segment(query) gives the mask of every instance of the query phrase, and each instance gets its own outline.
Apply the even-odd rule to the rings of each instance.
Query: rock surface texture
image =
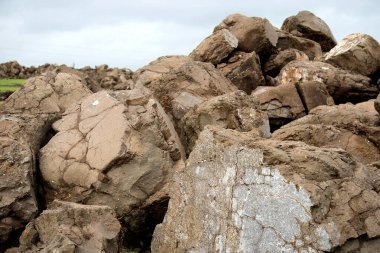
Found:
[[[54,201],[50,207],[46,210],[37,218],[28,224],[20,239],[20,247],[8,250],[7,253],[15,253],[28,252],[32,253],[37,252],[93,253],[112,252],[118,252],[119,245],[118,245],[121,227],[113,210],[107,206],[83,205],[68,202]]]
[[[202,133],[184,168],[176,173],[174,180],[168,212],[163,223],[156,227],[152,244],[152,252],[315,252],[330,251],[349,240],[366,234],[371,238],[379,237],[380,232],[378,228],[380,200],[378,196],[380,174],[376,168],[368,167],[355,163],[349,154],[339,149],[318,148],[298,142],[291,142],[255,139],[244,133],[212,127],[207,127]]]
[[[337,67],[348,70],[367,76],[374,74],[378,71],[380,71],[380,45],[375,39],[368,35],[364,34],[352,34],[347,36],[336,46],[327,53],[324,58],[325,61]]]
[[[316,16],[312,13],[308,11],[300,11],[297,15],[289,17],[283,22],[281,29],[285,31],[289,32],[297,36],[304,37],[310,39],[319,43],[323,51],[326,52],[328,51],[336,45],[336,41],[328,26],[323,20]]]
[[[40,168],[43,179],[48,186],[47,197],[48,201],[55,199],[92,204],[107,205],[115,209],[119,217],[123,216],[142,203],[155,193],[162,189],[168,180],[175,163],[181,162],[184,156],[184,152],[173,126],[157,100],[153,99],[146,90],[135,89],[129,91],[111,92],[101,91],[85,98],[78,104],[66,111],[61,120],[54,123],[53,127],[58,133],[40,150]]]

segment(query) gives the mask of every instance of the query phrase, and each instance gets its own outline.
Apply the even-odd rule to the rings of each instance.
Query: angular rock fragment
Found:
[[[273,133],[272,138],[280,140],[285,140],[302,141],[310,145],[319,147],[340,148],[351,154],[356,160],[364,164],[369,164],[380,160],[380,132],[378,116],[373,112],[364,109],[360,106],[355,106],[351,104],[345,104],[337,106],[320,106],[310,111],[308,115],[292,122],[284,126]]]
[[[307,38],[314,41],[318,42],[320,44],[323,51],[326,52],[328,51],[336,45],[336,41],[329,27],[323,20],[316,16],[312,13],[308,11],[300,11],[297,15],[289,17],[283,22],[281,29],[297,36]]]
[[[162,189],[171,177],[173,168],[176,164],[181,163],[184,156],[184,152],[173,126],[158,101],[152,98],[147,90],[135,89],[131,90],[110,92],[102,91],[87,97],[71,108],[63,115],[62,119],[54,123],[53,128],[58,132],[40,151],[40,168],[43,179],[48,187],[46,196],[48,201],[55,199],[91,204],[107,205],[115,209],[119,217],[123,217],[132,210],[143,204],[145,200]]]
[[[249,17],[239,14],[234,14],[225,18],[219,25],[214,28],[214,32],[224,29],[228,29],[238,40],[238,49],[246,52],[250,52],[255,51],[260,57],[264,57],[269,55],[275,48],[277,42],[278,36],[272,25],[268,20],[264,18],[254,17]]]
[[[258,102],[252,97],[240,91],[238,92],[230,93],[212,98],[202,103],[195,108],[186,113],[180,122],[181,128],[183,131],[180,135],[186,145],[187,154],[189,154],[194,146],[200,132],[208,125],[216,125],[228,129],[232,129],[243,132],[249,132],[264,137],[270,137],[270,131],[268,117],[265,112],[260,111]]]
[[[163,74],[159,74],[149,82],[145,82],[144,87],[149,88],[161,104],[167,113],[173,116],[174,122],[177,123],[186,112],[206,99],[237,90],[235,86],[221,73],[210,63],[199,62],[190,60],[185,57],[183,64],[174,68]]]
[[[328,91],[336,103],[340,103],[353,102],[353,103],[366,101],[372,98],[375,98],[379,91],[378,87],[370,82],[372,81],[367,77],[357,74],[351,73],[345,70],[339,69],[329,64],[315,61],[292,61],[283,68],[277,78],[280,84],[294,84],[309,81],[316,81],[325,84]]]
[[[65,252],[69,253],[92,252],[118,252],[121,227],[117,219],[113,210],[109,206],[82,205],[68,202],[54,201],[50,207],[46,210],[37,218],[28,224],[20,239],[20,247],[6,251],[10,253],[15,252]]]
[[[319,82],[313,81],[308,81],[310,82],[306,82],[296,83],[296,87],[300,97],[302,101],[305,108],[306,112],[308,112],[312,109],[320,105],[334,105],[334,101],[333,99],[329,94],[326,88],[325,84]]]
[[[370,76],[380,69],[380,45],[375,39],[368,35],[364,34],[356,33],[347,36],[337,45],[332,49],[324,56],[324,60],[329,63],[337,67],[358,73],[366,76]]]
[[[291,34],[283,31],[281,30],[276,30],[276,31],[278,35],[278,41],[276,46],[278,50],[282,51],[284,50],[293,48],[303,52],[308,56],[310,60],[318,60],[322,59],[322,50],[320,45],[316,42],[315,41],[300,37]]]
[[[260,109],[268,113],[269,120],[272,128],[276,128],[289,122],[297,118],[301,117],[305,115],[305,110],[304,106],[295,86],[293,85],[282,85],[275,87],[259,87],[252,92],[251,96],[255,97],[259,101],[260,105]]]
[[[237,51],[230,56],[226,61],[217,65],[217,69],[221,71],[239,90],[242,90],[249,94],[258,86],[265,86],[265,80],[261,68],[260,58],[258,56],[255,52],[247,53],[241,51]]]
[[[219,63],[231,53],[238,45],[238,41],[236,37],[232,33],[226,29],[222,29],[215,32],[202,41],[190,54],[189,57],[196,61],[209,62],[215,65]]]
[[[257,139],[245,133],[208,126],[201,134],[197,143],[187,162],[186,168],[176,172],[174,179],[168,211],[162,224],[156,227],[151,249],[155,252],[312,252],[332,251],[336,247],[344,244],[347,240],[367,235],[372,238],[379,236],[380,230],[373,230],[370,220],[378,221],[377,214],[380,206],[379,189],[380,172],[374,168],[361,166],[355,162],[349,154],[339,149],[318,148],[298,142]]]
[[[288,63],[294,60],[305,61],[309,60],[309,57],[303,52],[296,49],[290,48],[291,49],[286,49],[270,56],[268,60],[265,63],[263,69],[265,74],[270,76],[272,77],[276,77],[280,72],[283,67]]]

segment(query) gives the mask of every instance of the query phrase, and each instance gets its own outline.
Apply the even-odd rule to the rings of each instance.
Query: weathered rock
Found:
[[[192,108],[206,99],[237,90],[235,86],[221,73],[210,63],[199,62],[190,60],[185,57],[183,64],[174,68],[166,73],[160,74],[150,81],[145,83],[145,87],[149,88],[164,108],[166,112],[173,116],[175,123],[182,118],[185,113]]]
[[[92,93],[81,80],[78,76],[65,73],[60,73],[48,72],[36,77],[28,79],[21,89],[14,93],[5,101],[0,106],[0,113],[23,114],[37,115],[38,114],[47,114],[62,113],[72,104]]]
[[[320,105],[334,105],[334,101],[333,99],[329,94],[326,88],[325,84],[318,82],[314,81],[311,81],[307,82],[295,83],[299,95],[302,101],[305,108],[306,112],[308,112],[312,109]]]
[[[324,83],[329,93],[334,99],[335,103],[360,102],[375,98],[379,91],[378,87],[370,82],[372,81],[367,77],[357,74],[351,73],[345,70],[339,69],[329,64],[315,61],[292,61],[283,68],[277,78],[280,84],[294,84],[309,81],[314,81]]]
[[[324,56],[324,60],[329,63],[337,67],[355,72],[363,75],[368,76],[373,74],[380,69],[380,45],[375,39],[368,35],[364,34],[357,34],[359,33],[346,36],[341,42],[332,49]]]
[[[190,54],[189,57],[196,61],[210,62],[215,65],[219,63],[231,53],[238,45],[238,41],[236,37],[232,33],[226,29],[222,29],[215,32],[202,41]]]
[[[377,97],[377,98],[374,102],[374,107],[379,114],[380,114],[380,93]]]
[[[361,238],[356,239],[350,240],[341,247],[340,247],[333,252],[337,253],[368,253],[377,252],[380,247],[380,239],[374,239],[368,240]]]
[[[316,42],[305,38],[299,37],[283,31],[281,30],[276,30],[276,31],[278,35],[278,41],[276,46],[279,51],[280,49],[280,51],[292,48],[303,52],[308,56],[310,60],[318,60],[322,59],[322,50],[320,45]]]
[[[357,238],[362,235],[374,238],[380,234],[380,230],[375,230],[372,221],[379,222],[378,215],[380,205],[379,190],[380,174],[378,169],[357,164],[349,154],[339,149],[316,148],[299,142],[281,141],[257,139],[245,133],[208,126],[201,134],[196,146],[188,159],[186,167],[175,174],[168,211],[162,224],[156,227],[152,244],[152,252],[315,252],[330,251],[352,238]]]
[[[265,62],[264,67],[263,69],[265,74],[270,76],[272,77],[276,77],[280,72],[283,67],[288,63],[294,60],[305,61],[309,60],[309,57],[303,52],[296,49],[290,48],[291,49],[286,49],[270,56],[268,60]]]
[[[26,78],[24,73],[25,71],[23,67],[16,61],[11,61],[9,62],[1,63],[0,66],[0,78],[18,79],[25,78]]]
[[[35,154],[37,154],[41,144],[49,138],[48,134],[52,122],[60,117],[61,113],[73,103],[77,102],[77,100],[91,93],[84,83],[80,82],[76,76],[65,74],[48,73],[48,74],[29,79],[22,89],[14,93],[5,101],[0,106],[0,145],[2,146],[0,150],[0,185],[0,225],[1,229],[0,238],[0,243],[4,242],[12,232],[21,228],[37,214],[38,210],[38,205],[36,197],[39,187],[36,182],[36,173]]]
[[[244,92],[238,91],[239,92],[230,93],[209,99],[196,107],[185,114],[180,123],[182,132],[180,135],[186,145],[187,154],[189,154],[194,146],[200,132],[208,125],[216,125],[228,129],[232,129],[243,132],[249,132],[264,137],[270,137],[270,131],[268,117],[266,113],[259,110],[258,102],[251,96],[246,95]]]
[[[53,124],[53,128],[58,132],[40,151],[40,168],[43,179],[48,187],[46,197],[48,201],[55,199],[91,204],[107,205],[115,209],[119,217],[124,217],[132,210],[139,207],[151,196],[162,189],[170,178],[174,165],[182,163],[184,152],[173,126],[157,100],[151,98],[149,91],[138,89],[125,91],[111,92],[102,91],[87,97],[66,112],[61,119]],[[126,219],[134,219],[127,215]]]
[[[255,97],[259,101],[261,110],[262,110],[268,113],[268,115],[272,130],[291,121],[297,118],[301,117],[305,115],[305,109],[297,91],[296,87],[293,85],[281,85],[276,87],[259,87],[252,92],[251,96]]]
[[[237,51],[230,56],[226,61],[218,65],[217,68],[219,70],[239,89],[244,91],[249,95],[257,86],[265,86],[265,81],[264,77],[262,73],[260,59],[255,52],[247,53],[241,51]]]
[[[376,113],[363,109],[362,105],[343,104],[338,106],[320,106],[310,111],[308,115],[292,122],[284,126],[273,133],[272,138],[280,140],[287,140],[302,141],[310,145],[321,147],[329,147],[340,148],[348,152],[358,161],[364,164],[369,164],[380,160],[380,120]]]
[[[135,84],[134,88],[141,88],[153,81],[153,80],[161,78],[163,74],[167,73],[173,70],[173,71],[179,68],[186,63],[187,63],[193,60],[186,56],[164,56],[159,58],[156,60],[151,62],[147,65],[137,70],[133,75],[133,80]]]
[[[239,14],[234,14],[225,18],[219,25],[214,28],[214,32],[224,29],[228,29],[238,40],[238,48],[243,51],[248,52],[255,51],[261,57],[265,57],[272,53],[275,48],[278,38],[278,36],[271,23],[267,19],[256,17],[247,17],[243,15]]]
[[[304,37],[310,39],[319,43],[323,51],[326,52],[328,51],[336,45],[336,41],[329,27],[323,20],[316,16],[312,13],[308,11],[300,11],[297,15],[289,17],[284,21],[281,29],[288,32],[300,37]]]
[[[68,252],[66,253],[118,252],[121,227],[117,219],[113,210],[109,206],[82,205],[68,202],[54,201],[50,207],[46,210],[37,218],[28,224],[20,239],[20,247],[6,251],[10,253],[23,252]]]

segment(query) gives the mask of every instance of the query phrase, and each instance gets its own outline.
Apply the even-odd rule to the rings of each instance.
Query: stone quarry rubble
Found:
[[[285,19],[281,29],[275,28],[268,19],[234,14],[227,17],[187,56],[163,56],[136,71],[101,66],[81,69],[46,64],[37,68],[26,68],[15,62],[0,64],[0,78],[29,78],[26,84],[0,103],[0,251],[9,253],[24,252],[244,252],[322,252],[359,253],[379,252],[380,246],[380,44],[369,35],[354,33],[337,42],[327,24],[308,10]]]

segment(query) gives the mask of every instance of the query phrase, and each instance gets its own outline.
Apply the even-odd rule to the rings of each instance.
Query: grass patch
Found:
[[[10,91],[12,92],[16,90],[22,86],[26,81],[26,79],[0,79],[0,92]]]

